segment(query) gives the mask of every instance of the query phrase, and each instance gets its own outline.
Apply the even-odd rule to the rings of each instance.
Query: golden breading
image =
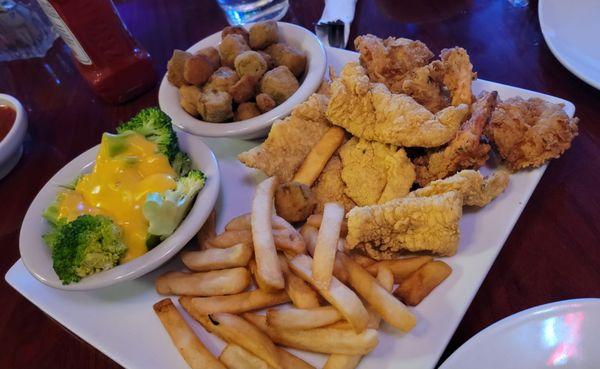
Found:
[[[328,98],[322,95],[313,94],[307,101],[297,106],[289,117],[274,123],[266,140],[260,145],[238,155],[238,159],[247,166],[261,170],[269,176],[277,176],[283,182],[290,181],[312,148],[320,139],[330,126],[325,116],[325,112]]]
[[[439,146],[451,140],[468,113],[469,109],[467,105],[462,104],[457,107],[449,107],[442,110],[435,115],[407,95],[393,94],[382,84],[370,82],[363,68],[357,63],[348,63],[343,69],[340,77],[334,80],[331,87],[332,95],[327,112],[327,116],[331,122],[344,128],[355,136],[378,142],[409,147],[434,147]]]
[[[460,193],[453,191],[427,197],[407,197],[393,200],[384,204],[354,208],[347,214],[348,222],[347,249],[361,248],[371,257],[377,259],[391,259],[407,252],[428,252],[442,256],[450,256],[456,253],[459,242],[459,222],[462,215],[462,197]]]
[[[403,197],[408,194],[416,177],[414,166],[408,158],[404,149],[393,146],[354,137],[344,144],[339,151],[343,166],[341,173],[342,179],[346,185],[345,194],[360,206],[380,204],[399,197]]]
[[[433,180],[444,178],[462,169],[478,169],[486,163],[490,149],[489,145],[482,141],[482,134],[490,119],[497,100],[497,91],[482,93],[477,100],[471,107],[471,117],[463,124],[455,137],[445,146],[429,152],[425,155],[415,159],[417,177],[417,181],[422,187]]]
[[[508,185],[509,181],[509,175],[507,171],[503,170],[498,170],[489,176],[485,177],[477,171],[471,170],[463,170],[450,177],[434,181],[430,183],[425,187],[416,190],[410,193],[407,197],[424,197],[436,195],[453,191],[460,193],[463,197],[464,205],[483,207],[490,202],[504,191]]]
[[[488,137],[494,144],[502,158],[510,169],[517,170],[524,168],[540,166],[550,159],[560,157],[571,145],[572,141],[578,133],[578,118],[570,118],[564,111],[562,105],[550,103],[538,98],[532,98],[525,100],[519,97],[514,97],[499,103],[494,111],[490,122],[485,132]]]
[[[472,80],[476,79],[477,74],[473,72],[473,68],[469,56],[464,48],[458,47],[442,50],[440,56],[443,67],[443,82],[450,92],[452,99],[452,105],[456,106],[460,104],[472,104],[472,93],[471,86]]]
[[[347,212],[357,205],[349,197],[345,195],[345,190],[346,186],[341,178],[342,164],[341,160],[338,154],[334,154],[324,168],[321,174],[317,179],[312,188],[312,190],[317,200],[317,206],[315,210],[316,213],[323,213],[324,204],[328,202],[336,202],[342,204]]]
[[[425,66],[414,69],[407,74],[402,84],[401,92],[406,94],[412,97],[420,104],[424,106],[431,112],[436,113],[450,105],[450,99],[448,91],[444,87],[439,78],[436,71],[437,67],[441,62],[436,60]]]
[[[402,93],[402,84],[407,73],[415,68],[425,66],[434,55],[427,47],[424,43],[404,38],[394,38],[390,37],[384,40],[372,35],[369,34],[357,37],[354,42],[355,48],[360,54],[360,62],[367,72],[372,81],[384,83],[394,93]]]

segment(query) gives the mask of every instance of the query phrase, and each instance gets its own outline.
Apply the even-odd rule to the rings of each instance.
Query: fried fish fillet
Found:
[[[342,163],[338,154],[334,154],[330,159],[317,179],[312,188],[312,190],[317,200],[317,207],[315,211],[317,213],[322,213],[323,211],[324,204],[328,202],[336,202],[342,204],[347,212],[357,205],[345,194],[346,186],[341,177]]]
[[[407,197],[426,197],[454,191],[462,195],[464,205],[476,206],[481,207],[485,206],[504,191],[508,185],[509,181],[509,175],[507,171],[503,170],[498,170],[489,176],[485,177],[477,171],[471,170],[463,170],[449,177],[431,182],[425,187],[416,190],[410,193]]]
[[[470,105],[472,102],[472,94],[471,85],[473,80],[476,79],[477,74],[473,72],[473,68],[469,56],[464,48],[458,47],[447,49],[443,49],[440,55],[442,71],[437,72],[443,74],[443,82],[450,92],[452,99],[452,105],[456,106],[464,103]]]
[[[289,117],[274,123],[266,140],[260,145],[238,155],[238,159],[246,166],[262,170],[269,176],[277,175],[281,181],[290,181],[312,148],[321,138],[330,126],[325,114],[328,101],[328,97],[318,94],[313,94],[307,101],[297,106]]]
[[[347,249],[362,248],[369,256],[379,260],[393,258],[407,252],[426,252],[444,256],[454,255],[458,248],[460,232],[459,227],[459,221],[462,215],[462,195],[454,190],[443,194],[426,197],[408,197],[396,199],[380,205],[356,207],[347,214],[348,222]]]
[[[355,48],[360,54],[360,62],[366,69],[368,75],[372,81],[378,82],[386,84],[391,91],[395,93],[403,92],[402,85],[407,73],[412,70],[419,67],[425,66],[434,55],[423,42],[402,38],[394,38],[390,37],[384,40],[373,35],[367,34],[356,38],[354,42]]]
[[[436,113],[450,105],[450,95],[448,90],[443,84],[443,68],[440,61],[436,60],[425,66],[413,69],[406,76],[403,81],[402,86],[401,93],[405,93],[413,98],[420,104],[427,108],[431,112]]]
[[[485,132],[488,137],[493,143],[509,168],[513,170],[518,170],[523,168],[540,166],[548,160],[559,157],[571,146],[571,142],[578,134],[578,118],[571,118],[564,112],[562,104],[554,104],[538,98],[532,98],[525,100],[520,97],[514,97],[499,103],[493,112],[491,120]]]
[[[482,141],[482,135],[483,131],[490,119],[497,100],[497,91],[482,93],[477,100],[471,107],[472,112],[470,117],[461,127],[459,131],[453,139],[445,146],[415,159],[417,178],[417,182],[422,186],[427,185],[430,181],[446,177],[462,169],[477,169],[484,165],[488,158],[488,154],[490,150],[490,146]]]
[[[340,148],[339,152],[343,166],[341,173],[342,179],[346,185],[345,194],[360,206],[384,203],[395,198],[404,197],[409,191],[416,177],[414,166],[403,149],[392,145],[361,139],[355,137],[348,141]]]
[[[397,94],[392,94],[385,85],[378,83],[371,83],[364,70],[358,63],[348,63],[343,69],[340,77],[334,80],[331,87],[332,95],[326,114],[327,118],[334,124],[344,128],[355,136],[369,140],[401,146],[412,147],[434,147],[442,145],[452,139],[468,113],[468,106],[463,104],[456,107],[449,107],[442,110],[435,115],[407,95]]]

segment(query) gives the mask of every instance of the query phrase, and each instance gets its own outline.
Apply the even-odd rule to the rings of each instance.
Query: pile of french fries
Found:
[[[327,203],[322,214],[312,215],[299,231],[273,211],[273,195],[278,181],[273,177],[259,183],[252,204],[252,212],[232,219],[219,236],[214,231],[214,214],[199,233],[200,250],[183,252],[180,257],[189,271],[172,271],[159,276],[156,281],[157,292],[164,295],[177,295],[184,310],[208,331],[224,340],[228,344],[217,359],[194,333],[169,297],[154,304],[154,310],[180,353],[191,368],[268,369],[301,369],[314,367],[279,346],[327,354],[325,369],[356,368],[362,357],[378,346],[378,330],[381,320],[406,333],[416,325],[415,317],[406,305],[416,306],[452,272],[449,266],[428,256],[417,256],[394,260],[377,261],[361,255],[344,254],[344,240],[347,230],[343,207],[335,203]],[[294,307],[273,308],[290,301]],[[266,308],[266,314],[255,313]]]

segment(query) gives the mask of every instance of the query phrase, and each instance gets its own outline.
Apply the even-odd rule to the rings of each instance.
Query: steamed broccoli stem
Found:
[[[122,243],[121,230],[110,218],[98,215],[83,215],[70,222],[62,224],[54,228],[48,234],[44,235],[44,239],[52,251],[53,267],[63,284],[68,284],[79,281],[83,277],[114,267],[128,248]]]
[[[172,234],[182,221],[191,206],[196,195],[204,186],[207,177],[199,170],[191,170],[186,176],[180,177],[175,190],[169,190],[162,193],[152,193],[148,194],[143,207],[143,213],[145,217],[149,222],[148,234],[155,235],[163,238]]]

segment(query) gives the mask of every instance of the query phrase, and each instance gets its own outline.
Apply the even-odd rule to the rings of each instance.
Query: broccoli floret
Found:
[[[43,237],[52,251],[53,267],[63,284],[68,284],[79,281],[83,277],[114,267],[128,248],[122,243],[121,230],[110,218],[98,215],[83,215],[68,223],[59,224]]]
[[[192,165],[191,160],[186,153],[180,151],[176,155],[174,159],[171,163],[171,165],[174,170],[178,175],[178,177],[182,177],[187,175],[190,171]]]
[[[133,131],[144,136],[148,140],[157,144],[160,152],[168,157],[169,161],[172,162],[179,151],[177,137],[172,127],[169,116],[156,107],[152,107],[141,110],[135,117],[117,127],[117,133],[123,133],[127,131]]]
[[[148,234],[160,236],[163,239],[173,233],[185,216],[192,204],[196,194],[204,187],[206,177],[202,171],[193,169],[186,176],[180,177],[175,190],[169,190],[163,193],[152,193],[148,194],[143,207],[143,213],[145,217],[149,222]]]

